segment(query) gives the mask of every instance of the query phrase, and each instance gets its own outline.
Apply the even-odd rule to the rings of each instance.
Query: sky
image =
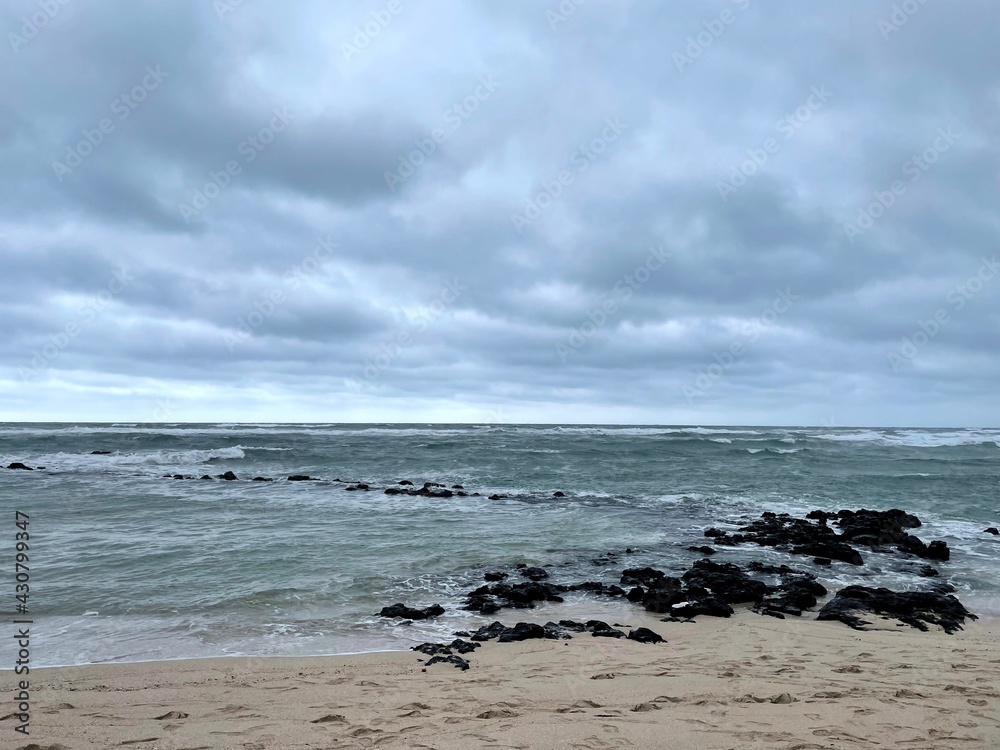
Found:
[[[7,0],[0,9],[0,421],[456,422],[990,427],[1000,425],[1000,189],[1000,66],[995,4],[989,0],[851,0],[819,4],[751,0],[502,2],[379,0],[268,2],[264,0]]]

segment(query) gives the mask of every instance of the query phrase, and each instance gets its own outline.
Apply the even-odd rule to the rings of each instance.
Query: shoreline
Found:
[[[31,735],[11,747],[63,745],[74,750],[100,750],[121,745],[156,750],[188,748],[310,749],[352,747],[432,747],[442,750],[496,745],[541,748],[665,747],[803,749],[903,743],[910,748],[1000,747],[1000,630],[995,617],[968,623],[954,635],[886,625],[883,630],[857,631],[837,622],[778,620],[740,611],[731,618],[705,618],[696,623],[661,622],[658,617],[638,610],[622,623],[654,630],[668,640],[658,645],[580,634],[569,640],[491,641],[467,656],[472,668],[464,672],[445,662],[425,667],[426,656],[412,651],[386,651],[327,656],[221,657],[44,668],[31,671]],[[11,717],[3,717],[0,731],[20,740]],[[5,693],[14,687],[13,673],[3,672],[0,685]],[[499,617],[505,624],[530,618]]]

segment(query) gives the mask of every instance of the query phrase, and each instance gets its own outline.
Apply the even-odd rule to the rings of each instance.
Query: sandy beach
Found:
[[[839,623],[767,618],[742,611],[730,619],[703,618],[699,623],[666,623],[639,611],[621,625],[650,627],[668,640],[656,646],[583,634],[567,641],[537,640],[508,644],[489,642],[468,657],[472,668],[464,672],[447,663],[424,667],[421,653],[393,652],[313,658],[238,658],[89,666],[32,670],[31,737],[15,734],[13,715],[1,719],[2,747],[85,750],[127,747],[147,750],[387,748],[674,748],[798,750],[895,747],[923,750],[1000,748],[1000,641],[996,619],[979,621],[953,636],[885,623],[884,629],[860,633]],[[13,693],[13,673],[5,672],[0,680],[5,696]]]

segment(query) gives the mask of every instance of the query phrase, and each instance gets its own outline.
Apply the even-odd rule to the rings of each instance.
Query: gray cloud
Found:
[[[386,3],[235,3],[222,15],[205,2],[81,4],[13,0],[0,13],[4,36],[0,113],[0,419],[482,421],[499,407],[509,421],[955,425],[996,424],[1000,285],[996,276],[1000,103],[991,3],[869,2],[781,6],[748,0],[657,5],[630,3]]]

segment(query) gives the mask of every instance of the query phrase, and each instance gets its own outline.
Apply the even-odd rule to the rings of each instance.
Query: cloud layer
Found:
[[[249,3],[238,0],[89,4],[68,0],[13,0],[0,13],[5,38],[0,69],[0,312],[0,419],[126,421],[443,421],[986,425],[1000,422],[1000,288],[998,199],[1000,100],[993,6],[986,0],[771,5],[753,0],[656,4],[591,0],[491,5],[468,2]]]

